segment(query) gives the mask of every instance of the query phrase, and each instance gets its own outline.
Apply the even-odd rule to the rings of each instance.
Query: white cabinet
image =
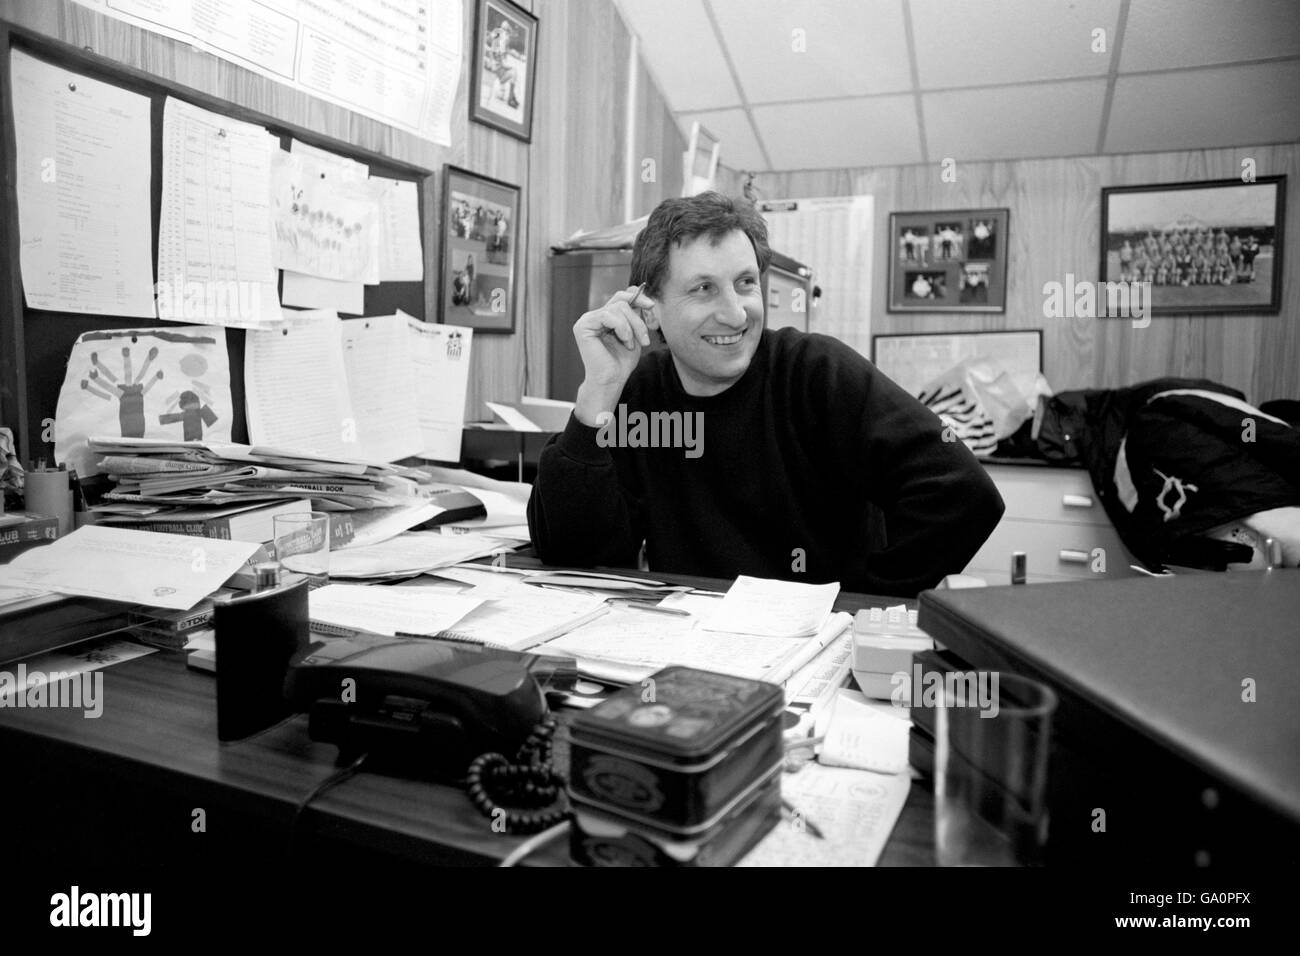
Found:
[[[1124,547],[1095,494],[1087,470],[1045,466],[985,464],[986,470],[997,486],[1006,507],[1003,518],[963,573],[981,577],[991,585],[1010,584],[1011,554],[1020,550],[1027,555],[1027,583],[1129,577],[1137,575],[1129,566],[1135,561]]]

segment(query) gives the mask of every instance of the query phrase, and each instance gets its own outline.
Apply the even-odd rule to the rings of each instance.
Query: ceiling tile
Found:
[[[667,102],[674,111],[711,109],[740,105],[741,100],[701,0],[615,0],[631,32],[639,37],[642,55]]]
[[[726,110],[679,114],[676,119],[684,135],[689,137],[692,122],[698,120],[705,129],[719,140],[721,145],[719,162],[733,169],[742,170],[765,171],[769,168],[763,156],[750,121],[742,109]]]
[[[775,170],[855,167],[911,164],[922,160],[913,97],[908,94],[828,102],[754,107],[752,113]]]
[[[965,0],[959,4],[949,0],[910,0],[920,86],[924,89],[971,86],[1101,75],[1109,71],[1120,0]],[[1106,53],[1093,52],[1093,30],[1099,28],[1106,30]]]
[[[957,90],[922,94],[928,149],[932,162],[951,157],[959,162],[1018,157],[1042,157],[1095,153],[1107,81],[1096,79],[985,89]]]
[[[1293,0],[1236,0],[1228,4],[1221,0],[1131,0],[1121,56],[1120,71],[1136,71],[1188,66],[1200,66],[1271,57],[1300,55],[1300,4]]]
[[[1123,152],[1206,148],[1300,141],[1300,103],[1294,91],[1300,90],[1300,60],[1275,63],[1134,76],[1117,77],[1105,146],[1106,152]]]
[[[900,0],[709,0],[745,96],[750,103],[841,97],[911,90],[911,76]]]

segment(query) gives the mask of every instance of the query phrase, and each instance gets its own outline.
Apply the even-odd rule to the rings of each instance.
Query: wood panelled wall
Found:
[[[1239,389],[1256,403],[1276,398],[1300,398],[1300,144],[1162,153],[957,164],[957,182],[941,182],[939,165],[759,174],[754,182],[764,198],[808,197],[865,194],[874,195],[876,212],[872,301],[861,305],[863,322],[852,327],[812,329],[828,332],[870,355],[869,334],[1043,328],[1045,374],[1054,390],[1122,386],[1165,375],[1209,378]],[[1045,282],[1098,278],[1101,188],[1108,186],[1239,178],[1244,157],[1256,159],[1257,175],[1288,175],[1282,308],[1277,315],[1155,316],[1147,328],[1134,328],[1130,321],[1043,317]],[[886,312],[886,251],[895,248],[887,232],[890,211],[958,209],[1002,206],[1011,209],[1007,309],[1004,315],[894,314]],[[738,194],[740,177],[729,170],[719,184]]]
[[[424,206],[426,227],[425,266],[429,276],[426,317],[436,318],[442,167],[448,163],[525,187],[525,212],[520,226],[526,254],[519,278],[515,335],[476,335],[467,406],[468,419],[491,418],[483,400],[516,401],[526,386],[530,393],[545,395],[548,350],[549,246],[578,230],[622,222],[625,108],[629,68],[638,71],[638,123],[635,158],[655,159],[658,181],[638,183],[634,215],[644,215],[661,197],[680,192],[680,156],[686,145],[644,65],[628,63],[631,37],[612,4],[585,0],[517,0],[541,18],[533,139],[531,145],[468,120],[475,1],[464,0],[465,59],[452,117],[450,147],[442,147],[279,84],[186,45],[116,21],[67,0],[0,0],[0,18],[277,118],[438,172]]]

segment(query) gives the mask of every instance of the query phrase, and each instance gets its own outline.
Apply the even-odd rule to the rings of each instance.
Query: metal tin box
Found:
[[[578,715],[572,722],[569,791],[576,803],[688,839],[706,831],[746,793],[783,761],[781,719],[784,695],[777,685],[684,667],[665,667],[640,684],[624,688],[591,710]]]
[[[574,823],[570,830],[570,855],[574,862],[588,866],[718,867],[731,865],[739,860],[777,824],[781,813],[781,767],[774,767],[769,773],[757,779],[700,832],[688,837],[633,822],[622,816],[598,811],[578,799],[573,799]]]

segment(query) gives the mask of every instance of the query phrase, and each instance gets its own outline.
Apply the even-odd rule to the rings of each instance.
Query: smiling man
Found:
[[[960,441],[945,441],[939,419],[850,348],[833,338],[789,329],[766,331],[762,279],[770,258],[765,222],[749,203],[706,192],[696,197],[666,200],[654,210],[634,247],[630,287],[578,319],[573,329],[586,373],[567,429],[544,448],[527,513],[539,557],[555,565],[635,567],[643,543],[649,569],[727,578],[742,574],[816,583],[838,581],[847,590],[909,597],[962,570],[995,526],[1004,509],[998,493],[978,462]],[[650,348],[655,332],[668,347]]]

